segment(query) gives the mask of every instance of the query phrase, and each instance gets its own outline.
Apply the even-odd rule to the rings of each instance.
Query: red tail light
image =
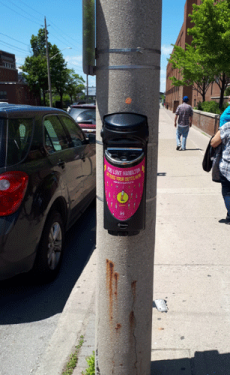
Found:
[[[13,171],[11,172],[7,172],[0,175],[0,216],[4,216],[9,215],[17,211],[24,197],[26,190],[28,182],[28,176],[26,173],[18,171]]]

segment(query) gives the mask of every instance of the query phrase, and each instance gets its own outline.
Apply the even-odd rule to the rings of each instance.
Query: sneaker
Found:
[[[226,223],[229,223],[230,225],[230,217],[227,213],[226,219]]]
[[[180,150],[181,146],[180,145],[176,147],[176,150]]]

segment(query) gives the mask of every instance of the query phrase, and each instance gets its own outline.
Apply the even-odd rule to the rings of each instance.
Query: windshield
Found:
[[[96,112],[95,108],[71,108],[69,115],[72,116],[75,121],[79,123],[95,123],[96,121]]]

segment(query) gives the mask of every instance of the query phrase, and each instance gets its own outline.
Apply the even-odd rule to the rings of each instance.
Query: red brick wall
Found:
[[[218,129],[219,125],[219,115],[217,115],[200,111],[195,111],[194,109],[193,118],[193,125],[197,126],[197,127],[205,132],[211,136],[215,134]]]
[[[17,82],[18,80],[18,71],[15,69],[11,69],[3,67],[0,67],[0,82]]]
[[[39,98],[34,97],[34,95],[29,91],[29,87],[25,84],[19,83],[10,83],[6,84],[0,83],[0,91],[5,91],[7,92],[7,96],[6,100],[8,103],[15,104],[20,104],[37,105],[41,105]]]
[[[186,86],[180,87],[173,87],[172,82],[168,77],[174,76],[179,79],[182,77],[177,69],[172,69],[172,65],[170,63],[167,65],[166,76],[166,94],[165,103],[171,111],[175,108],[174,102],[178,100],[180,105],[182,102],[183,96],[188,96],[190,100],[190,103],[193,107],[197,105],[198,102],[203,101],[201,95],[195,90],[191,87]],[[184,19],[183,24],[175,44],[185,49],[185,43],[191,44],[191,37],[187,33],[187,28],[191,28],[192,26],[190,17],[187,15],[191,14],[193,9],[192,6],[194,4],[200,5],[202,0],[188,0],[185,2],[184,13]],[[206,94],[206,101],[211,101],[215,97],[219,97],[220,93],[219,87],[216,83],[212,83],[209,88]]]

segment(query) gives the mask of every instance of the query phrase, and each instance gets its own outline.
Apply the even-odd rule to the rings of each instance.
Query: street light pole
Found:
[[[50,107],[52,107],[52,92],[51,83],[50,72],[49,55],[48,45],[47,34],[46,17],[44,17],[45,29],[45,33],[46,49],[46,54],[47,64],[48,80],[48,89],[49,95]]]
[[[55,57],[62,51],[66,49],[72,49],[72,47],[67,47],[61,50],[50,58],[51,61],[54,57]]]

